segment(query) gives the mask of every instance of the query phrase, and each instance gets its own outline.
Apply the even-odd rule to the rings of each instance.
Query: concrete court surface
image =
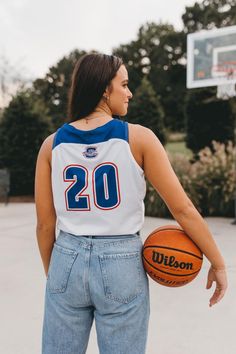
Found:
[[[212,290],[205,289],[208,266],[208,262],[205,258],[201,272],[193,282],[181,288],[169,288],[161,286],[150,279],[151,313],[146,354],[236,354],[236,338],[235,334],[236,316],[236,226],[231,224],[232,219],[220,218],[207,218],[206,220],[226,260],[228,269],[229,285],[228,291],[222,302],[209,309],[208,303]],[[28,203],[6,205],[0,204],[0,293],[1,298],[0,305],[0,320],[1,324],[0,337],[0,354],[41,354],[41,330],[43,314],[43,305],[45,285],[45,277],[38,250],[35,233],[35,211],[34,204]],[[156,227],[175,222],[164,219],[146,217],[142,235],[143,239]],[[95,329],[93,325],[88,347],[87,354],[98,354]]]

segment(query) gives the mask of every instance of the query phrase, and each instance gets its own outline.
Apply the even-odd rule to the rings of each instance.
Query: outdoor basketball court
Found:
[[[205,258],[201,272],[193,282],[181,288],[166,288],[149,279],[151,295],[151,312],[147,350],[146,354],[229,354],[236,353],[235,329],[236,317],[236,259],[235,255],[236,245],[236,226],[232,224],[232,219],[220,218],[208,218],[206,219],[227,263],[229,282],[229,288],[227,294],[220,304],[216,305],[212,308],[208,308],[208,301],[212,290],[205,290],[207,276],[208,264]],[[43,312],[43,301],[45,286],[45,278],[37,245],[35,233],[35,211],[34,204],[28,203],[24,204],[16,203],[5,206],[0,203],[0,248],[1,252],[0,263],[1,281],[0,285],[1,299],[0,303],[1,323],[0,341],[1,353],[8,354],[41,354],[41,332]],[[142,234],[143,240],[154,228],[174,222],[162,219],[146,217]],[[93,325],[87,354],[98,354],[95,331]]]
[[[232,225],[232,219],[220,218],[206,218],[207,221],[225,259],[228,271],[229,288],[224,299],[212,308],[208,306],[209,299],[214,290],[205,290],[209,265],[205,258],[200,275],[191,283],[181,288],[169,288],[159,285],[149,278],[151,302],[151,313],[147,349],[146,354],[229,354],[236,353],[235,329],[236,319],[236,298],[235,294],[236,284],[236,225]],[[45,283],[45,277],[38,249],[35,232],[36,221],[34,204],[24,204],[16,203],[5,206],[0,203],[0,248],[1,252],[0,263],[1,281],[0,285],[1,297],[0,305],[1,321],[0,343],[1,353],[8,354],[41,354],[41,337]],[[217,98],[227,99],[236,95],[235,87],[236,79],[236,25],[224,29],[194,33],[188,36],[188,43],[187,88],[217,86]],[[163,219],[146,217],[142,233],[143,241],[154,228],[176,222]],[[87,354],[98,354],[95,329],[93,325]]]

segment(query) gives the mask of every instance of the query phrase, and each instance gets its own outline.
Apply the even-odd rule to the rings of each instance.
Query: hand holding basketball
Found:
[[[216,281],[216,288],[210,300],[209,306],[211,307],[212,306],[219,302],[223,297],[227,288],[227,280],[226,271],[225,269],[221,269],[219,270],[215,269],[211,266],[208,273],[208,277],[206,289],[210,289],[214,281],[215,283]]]
[[[201,251],[198,247],[184,231],[179,226],[168,225],[166,226],[157,228],[148,236],[144,243],[142,255],[144,267],[149,276],[158,283],[170,287],[177,287],[185,285],[192,281],[196,277],[200,270],[202,265],[203,255]],[[216,282],[216,288],[210,300],[209,306],[212,306],[220,301],[223,297],[227,288],[227,278],[225,269],[215,269],[211,266],[208,273],[206,289],[211,289],[213,282]]]

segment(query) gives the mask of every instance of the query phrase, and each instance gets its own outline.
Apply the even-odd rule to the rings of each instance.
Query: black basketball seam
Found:
[[[166,231],[174,231],[172,230],[182,232],[186,235],[188,236],[184,231],[183,229],[175,228],[170,228],[168,229],[164,228],[159,230],[158,229],[154,230],[148,237],[148,238],[154,234],[159,232]]]
[[[154,245],[150,246],[146,246],[142,249],[145,250],[147,248],[151,248],[155,247],[159,248],[168,249],[174,250],[182,253],[188,254],[197,258],[201,260],[203,260],[203,257],[201,257],[191,253],[192,252],[186,252],[188,251],[181,250],[171,247],[157,245]]]
[[[174,276],[181,276],[179,277],[186,276],[190,276],[195,274],[199,272],[200,270],[200,269],[197,271],[190,274],[175,274],[164,271],[159,269],[155,267],[146,259],[144,255],[143,256],[144,260],[152,267],[157,270],[163,273]]]

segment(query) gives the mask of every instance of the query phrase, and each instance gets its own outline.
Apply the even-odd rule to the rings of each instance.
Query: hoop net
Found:
[[[236,83],[231,81],[236,79],[236,61],[225,61],[220,64],[216,65],[212,67],[212,76],[216,78],[225,78],[226,80],[225,82],[217,86],[217,98],[220,99],[228,99],[236,96],[235,84]],[[227,80],[232,80],[228,82],[227,84]]]
[[[217,88],[217,98],[220,99],[226,99],[224,100],[231,98],[231,97],[235,97],[236,95],[235,83],[229,83],[231,84],[226,84],[218,85]]]

